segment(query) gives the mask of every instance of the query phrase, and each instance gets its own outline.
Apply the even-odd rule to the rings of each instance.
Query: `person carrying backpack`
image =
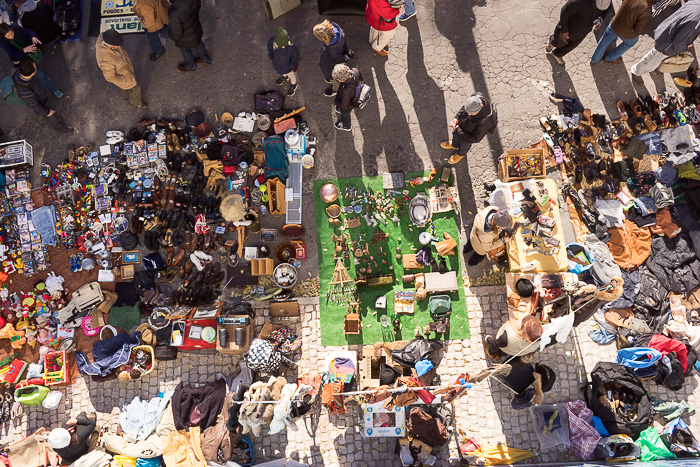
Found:
[[[397,18],[404,13],[404,9],[403,0],[368,0],[366,8],[366,20],[370,27],[369,43],[376,54],[387,57],[389,49],[388,44],[395,35],[398,24]]]
[[[51,128],[58,132],[69,134],[73,133],[74,129],[66,124],[48,104],[48,94],[44,86],[37,76],[37,68],[35,62],[28,58],[25,58],[13,75],[13,80],[18,94],[25,102],[27,106],[38,114],[47,118],[47,122]]]
[[[351,112],[355,105],[355,98],[358,85],[362,80],[362,76],[358,68],[350,69],[345,63],[335,65],[332,74],[332,78],[340,83],[334,102],[334,111],[340,115],[340,120],[335,123],[335,129],[345,131],[351,131]]]
[[[290,41],[288,33],[284,28],[277,27],[274,34],[268,41],[268,55],[275,70],[280,76],[276,82],[276,86],[282,86],[286,81],[290,81],[290,86],[287,92],[287,96],[293,96],[298,88],[297,75],[296,71],[299,61],[299,52],[297,46]]]

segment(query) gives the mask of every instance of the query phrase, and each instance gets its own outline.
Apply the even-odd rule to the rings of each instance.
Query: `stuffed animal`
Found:
[[[287,383],[286,379],[282,377],[277,377],[277,379],[273,381],[273,379],[270,380],[271,385],[267,385],[270,390],[271,396],[270,400],[279,401],[282,390]],[[267,404],[263,415],[263,419],[266,424],[269,424],[272,420],[274,416],[274,404]]]
[[[421,301],[427,299],[427,292],[425,284],[425,276],[422,274],[417,274],[414,279],[414,284],[416,288],[415,299]]]
[[[12,348],[16,349],[20,349],[27,342],[24,331],[16,331],[14,327],[11,323],[7,323],[0,331],[0,339],[6,338],[10,339]]]
[[[38,378],[39,378],[43,377],[44,369],[42,364],[36,363],[32,363],[28,365],[26,376],[27,379]]]

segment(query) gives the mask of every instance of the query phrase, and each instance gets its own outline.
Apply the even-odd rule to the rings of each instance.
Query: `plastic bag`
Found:
[[[653,427],[649,427],[641,433],[635,444],[639,446],[641,450],[641,460],[646,462],[661,459],[674,459],[678,457],[670,451],[665,445],[656,429]]]
[[[610,436],[601,438],[595,450],[594,455],[596,459],[611,461],[632,461],[639,457],[641,453],[640,447],[636,445],[630,436],[623,434],[616,434]]]
[[[58,391],[50,391],[43,400],[41,405],[45,408],[51,410],[57,409],[63,396],[62,392]]]
[[[541,448],[544,451],[556,448],[566,448],[570,447],[568,414],[565,405],[540,405],[530,407],[530,413]]]
[[[681,458],[686,457],[696,457],[700,456],[700,444],[692,433],[687,425],[680,417],[671,421],[665,425],[660,434],[662,439],[671,452]]]

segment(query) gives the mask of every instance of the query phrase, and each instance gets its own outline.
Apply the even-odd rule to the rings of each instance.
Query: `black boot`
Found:
[[[465,255],[473,251],[473,250],[470,239],[468,239],[466,244],[464,246],[462,251],[464,255]]]

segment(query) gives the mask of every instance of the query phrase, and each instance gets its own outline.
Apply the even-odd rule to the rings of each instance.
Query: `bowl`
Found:
[[[293,287],[296,284],[298,276],[297,270],[289,263],[282,263],[275,267],[272,277],[274,283],[279,287],[284,289]]]
[[[337,200],[339,192],[337,186],[332,183],[327,183],[322,186],[319,192],[319,195],[322,200],[327,203],[331,203]]]
[[[330,218],[335,219],[339,217],[341,213],[341,209],[337,204],[333,204],[326,209],[327,214]]]
[[[198,108],[190,108],[186,113],[184,119],[185,123],[190,127],[195,128],[201,124],[205,121],[205,116],[204,111]]]

